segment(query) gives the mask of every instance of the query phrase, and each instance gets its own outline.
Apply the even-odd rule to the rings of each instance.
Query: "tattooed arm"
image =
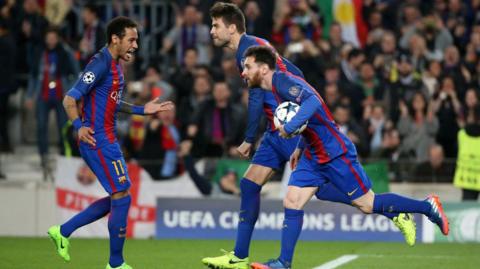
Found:
[[[78,136],[80,140],[95,147],[96,141],[93,137],[94,131],[89,127],[83,126],[81,119],[80,121],[77,105],[77,101],[72,97],[68,95],[64,96],[63,104],[65,110],[75,129],[78,133]]]
[[[157,98],[145,104],[145,106],[137,106],[120,100],[120,104],[119,111],[126,113],[132,114],[145,115],[154,114],[158,112],[168,111],[173,109],[174,105],[171,101],[161,102],[163,103],[158,103],[159,99],[159,98]]]
[[[122,112],[130,114],[138,114],[143,115],[144,113],[144,107],[142,106],[136,106],[127,102],[123,101],[120,101],[120,104],[119,111]]]

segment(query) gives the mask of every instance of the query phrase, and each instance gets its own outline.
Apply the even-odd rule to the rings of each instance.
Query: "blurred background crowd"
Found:
[[[133,63],[125,65],[126,87],[123,94],[124,100],[140,105],[155,97],[176,102],[176,111],[148,117],[121,115],[117,123],[118,135],[127,158],[137,160],[155,179],[169,179],[187,170],[205,194],[211,188],[195,170],[193,163],[200,158],[238,158],[235,148],[242,142],[246,127],[248,91],[238,73],[234,53],[214,47],[209,35],[210,23],[208,11],[215,1],[211,0],[142,1],[20,0],[2,0],[0,6],[0,152],[14,152],[18,144],[36,144],[43,168],[48,167],[48,154],[57,151],[68,156],[78,155],[74,135],[61,106],[62,97],[76,79],[90,57],[106,43],[105,28],[107,21],[118,15],[130,16],[140,23],[140,48]],[[390,180],[422,182],[452,182],[458,150],[457,133],[462,129],[474,137],[480,136],[480,107],[478,95],[480,88],[480,0],[354,0],[356,18],[332,16],[332,1],[314,0],[234,0],[246,16],[247,33],[265,38],[282,54],[302,70],[308,82],[317,89],[332,112],[340,128],[356,145],[361,159],[366,163],[380,161],[387,163]],[[221,189],[226,192],[239,193],[235,183],[239,168],[234,165],[215,177],[223,179]],[[8,126],[21,125],[20,132],[13,133]],[[352,37],[350,23],[357,29]],[[259,127],[259,138],[264,128]]]

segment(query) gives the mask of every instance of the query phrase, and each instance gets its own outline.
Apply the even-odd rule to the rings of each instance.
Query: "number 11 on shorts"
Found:
[[[117,176],[123,174],[125,174],[125,173],[121,160],[115,160],[117,161],[112,161],[112,163],[114,166],[115,170],[117,174]],[[122,174],[118,173],[120,172],[118,168],[119,167],[120,167],[121,173]],[[118,167],[117,165],[118,162]]]

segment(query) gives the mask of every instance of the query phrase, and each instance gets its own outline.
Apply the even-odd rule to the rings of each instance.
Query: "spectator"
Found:
[[[463,64],[466,69],[470,75],[470,76],[473,80],[474,75],[476,72],[475,67],[476,69],[476,63],[478,62],[479,58],[473,44],[469,43],[466,47],[466,51],[463,60]]]
[[[349,83],[348,87],[351,87],[356,84],[359,75],[359,71],[360,67],[365,60],[365,55],[361,50],[354,48],[348,52],[346,59],[342,60],[341,65],[341,80]]]
[[[466,44],[468,40],[468,35],[470,30],[468,25],[472,25],[473,19],[473,14],[470,10],[469,4],[467,2],[458,0],[448,0],[448,9],[443,17],[443,21],[446,27],[453,36],[454,44],[459,48],[464,49]]]
[[[270,27],[272,24],[271,20],[266,14],[262,14],[262,10],[260,10],[259,3],[256,1],[247,1],[244,9],[246,29],[247,34],[252,35],[263,37],[270,37],[272,28]]]
[[[37,52],[34,58],[36,61],[32,68],[28,85],[27,99],[25,104],[28,109],[32,109],[35,102],[37,121],[37,139],[39,153],[41,157],[42,168],[47,169],[48,139],[48,126],[49,112],[55,109],[59,138],[60,153],[64,154],[64,150],[62,136],[62,129],[66,122],[67,118],[62,103],[64,94],[76,80],[80,69],[72,53],[68,47],[60,38],[57,28],[51,28],[47,30],[45,37],[45,48]]]
[[[422,36],[418,34],[414,34],[410,39],[409,46],[409,51],[412,64],[415,71],[420,73],[424,71],[426,69],[427,65],[427,61],[431,59],[432,57],[428,53],[425,40]]]
[[[420,92],[426,96],[427,96],[426,88],[425,88],[419,75],[415,73],[413,67],[410,56],[404,53],[399,55],[398,54],[396,64],[398,68],[392,71],[397,75],[392,75],[390,82],[388,86],[387,94],[390,101],[390,118],[395,122],[397,122],[400,115],[399,107],[398,105],[400,101],[407,103],[411,103],[413,97],[415,93]]]
[[[437,134],[436,140],[443,148],[445,152],[445,156],[448,158],[452,158],[456,157],[457,147],[456,139],[459,128],[458,120],[459,120],[461,113],[461,105],[457,96],[453,77],[448,77],[443,78],[440,90],[433,97],[432,103],[434,112],[436,114],[440,124]]]
[[[238,102],[242,93],[242,88],[246,86],[243,80],[239,74],[238,69],[236,62],[235,56],[231,53],[225,53],[222,60],[221,65],[222,74],[230,89],[232,89],[232,100],[235,100],[235,102]]]
[[[396,37],[392,32],[388,31],[381,37],[380,51],[374,54],[373,60],[373,64],[376,70],[381,74],[381,78],[385,80],[390,78],[391,72],[394,64],[397,51],[396,44]]]
[[[380,80],[376,76],[374,68],[372,64],[368,62],[365,62],[360,65],[360,70],[355,87],[350,87],[351,91],[348,93],[352,101],[351,106],[355,115],[357,120],[361,120],[362,118],[365,107],[372,105],[376,101],[382,100],[384,94],[383,92],[384,88]]]
[[[23,3],[23,8],[19,15],[19,24],[12,29],[19,29],[17,39],[18,48],[17,55],[18,65],[20,73],[28,74],[34,63],[36,51],[40,49],[43,43],[43,39],[48,23],[46,19],[40,14],[40,9],[36,0],[25,0]]]
[[[8,131],[9,114],[9,96],[16,90],[15,73],[14,67],[16,62],[16,46],[12,36],[10,33],[6,20],[0,17],[0,152],[12,152],[13,150]]]
[[[323,65],[322,59],[320,56],[320,51],[314,44],[311,40],[307,39],[303,30],[300,25],[294,24],[289,27],[290,42],[285,50],[284,56],[290,60],[294,64],[302,70],[306,79],[314,88],[318,88],[320,84],[319,73],[322,73]]]
[[[231,91],[225,82],[216,82],[213,89],[213,99],[206,99],[196,110],[192,122],[189,126],[187,132],[187,137],[192,139],[193,145],[192,153],[194,157],[220,157],[226,155],[231,152],[236,152],[236,146],[240,144],[243,140],[244,122],[244,112],[241,107],[235,105],[230,102]]]
[[[209,98],[212,90],[211,82],[209,77],[203,76],[196,76],[193,87],[193,93],[188,97],[183,99],[181,103],[179,104],[178,109],[177,119],[180,124],[180,136],[186,139],[187,135],[187,127],[191,122],[190,117],[186,117],[185,115],[191,115],[192,111],[196,111],[199,107],[201,103]]]
[[[432,144],[429,149],[429,155],[428,160],[421,163],[417,166],[415,170],[414,181],[419,182],[441,182],[448,183],[452,182],[454,174],[455,167],[454,163],[445,160],[443,149],[440,145]]]
[[[392,126],[393,124],[387,120],[384,107],[380,103],[376,103],[367,107],[366,108],[364,113],[365,127],[367,131],[367,141],[369,145],[369,156],[375,158],[382,157],[386,157],[383,154],[386,147],[391,147],[391,145],[386,145],[385,137],[385,133],[387,130],[389,125]]]
[[[325,91],[323,95],[326,104],[331,111],[338,105],[340,104],[341,97],[340,93],[336,84],[333,83],[329,83],[331,84],[327,84],[324,88],[324,92]]]
[[[471,88],[472,89],[468,89],[465,95],[464,104],[463,103],[461,114],[459,118],[459,126],[460,128],[464,128],[467,124],[473,124],[475,121],[475,111],[477,106],[479,106],[478,92],[475,89]]]
[[[159,101],[162,102],[172,99],[174,94],[172,86],[168,82],[164,80],[162,72],[155,66],[151,65],[147,69],[145,73],[145,77],[143,79],[144,88],[151,93],[151,99],[159,97]]]
[[[82,66],[85,66],[93,55],[97,51],[106,45],[107,40],[106,39],[105,28],[102,22],[100,21],[98,7],[91,3],[84,6],[82,12],[82,20],[84,24],[84,29],[79,45],[80,57]]]
[[[198,63],[207,64],[210,62],[210,57],[208,47],[210,40],[209,27],[201,23],[201,16],[195,6],[189,5],[183,9],[183,13],[176,16],[176,23],[175,28],[171,29],[163,41],[163,46],[160,54],[165,55],[169,52],[171,48],[175,46],[175,58],[178,65],[184,64],[182,61],[188,48],[194,47],[198,52]]]
[[[442,70],[442,66],[440,62],[436,60],[433,60],[428,63],[428,68],[422,72],[422,81],[424,86],[425,86],[428,99],[432,99],[431,98],[438,89],[440,82],[440,78]]]
[[[341,25],[337,22],[335,22],[330,25],[329,33],[329,37],[327,40],[323,39],[318,41],[317,43],[323,54],[325,55],[328,62],[336,64],[341,64],[341,51],[345,44],[345,43],[342,39],[342,30]]]
[[[478,199],[480,192],[480,174],[478,162],[480,159],[480,107],[477,106],[475,110],[475,120],[472,124],[467,124],[465,128],[460,130],[458,134],[458,142],[459,148],[454,180],[454,185],[457,187],[462,189],[462,201],[474,201]]]
[[[382,15],[380,11],[378,10],[373,10],[368,16],[368,31],[367,42],[366,40],[367,47],[371,47],[381,42],[382,37],[385,35],[386,31],[387,30],[383,28],[382,19]]]
[[[455,85],[456,93],[460,100],[463,100],[467,84],[471,81],[471,76],[467,69],[461,64],[460,60],[461,60],[458,49],[454,46],[450,46],[445,49],[444,56],[443,75],[449,76],[453,78]]]
[[[168,179],[178,175],[179,169],[179,164],[177,155],[179,143],[181,141],[178,129],[174,124],[175,116],[175,110],[162,112],[155,115],[152,119],[147,122],[146,134],[142,149],[139,154],[139,158],[143,164],[142,167],[155,179]]]
[[[283,47],[288,44],[291,40],[289,29],[291,26],[296,24],[301,26],[305,31],[306,38],[315,42],[316,42],[320,39],[321,27],[318,16],[310,6],[307,0],[297,0],[295,1],[289,1],[286,3],[283,1],[277,1],[277,14],[274,15],[274,20],[272,36],[273,42]]]
[[[443,53],[447,47],[453,44],[453,39],[451,34],[445,27],[441,19],[437,14],[429,14],[423,18],[419,23],[407,30],[402,36],[400,43],[400,47],[404,49],[408,49],[408,45],[411,38],[415,33],[417,33],[425,37],[428,51],[432,58],[439,60],[443,59]]]
[[[333,115],[336,122],[341,132],[350,138],[350,139],[355,145],[360,156],[362,157],[366,157],[368,153],[368,147],[366,138],[365,133],[361,126],[352,118],[350,114],[350,110],[348,107],[339,105],[334,108]]]
[[[423,94],[418,92],[414,94],[411,102],[406,104],[401,100],[399,105],[401,113],[400,119],[398,123],[398,129],[402,139],[400,150],[400,154],[407,159],[419,163],[426,161],[428,158],[428,153],[429,147],[435,142],[435,136],[439,130],[439,120],[437,119]]]
[[[396,23],[400,26],[400,33],[401,35],[405,35],[405,34],[415,30],[416,29],[416,25],[421,21],[421,14],[419,9],[417,5],[408,3],[401,8],[400,7],[401,11],[400,16],[398,16],[398,20],[400,20]]]
[[[185,52],[183,60],[183,67],[177,67],[175,71],[171,76],[170,81],[174,87],[176,92],[176,100],[178,104],[182,103],[184,99],[189,97],[192,91],[194,84],[195,67],[197,66],[198,62],[198,54],[197,49],[193,48],[188,48]]]
[[[49,22],[50,26],[60,27],[65,18],[65,17],[70,10],[72,3],[72,1],[59,0],[48,0],[45,4],[45,11],[44,13],[46,18]]]

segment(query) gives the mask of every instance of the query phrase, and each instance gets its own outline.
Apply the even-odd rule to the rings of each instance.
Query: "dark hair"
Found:
[[[348,53],[347,60],[350,61],[351,59],[364,54],[361,49],[354,48]]]
[[[56,35],[60,37],[61,36],[60,31],[60,29],[58,27],[54,26],[50,26],[46,29],[45,33],[45,37],[48,33],[53,33],[58,34]]]
[[[424,114],[422,115],[427,115],[429,106],[428,103],[428,98],[420,91],[415,91],[410,101],[407,105],[410,117],[415,118],[415,111],[413,103],[414,101],[415,96],[417,96],[417,95],[421,97],[424,103],[424,107],[422,113]]]
[[[90,2],[86,4],[83,8],[84,10],[88,10],[92,13],[98,18],[99,16],[99,10],[97,6],[92,2]]]
[[[349,106],[341,104],[339,104],[335,106],[333,110],[334,112],[338,110],[338,109],[342,109],[346,110],[350,115],[351,110]]]
[[[121,39],[125,36],[126,32],[125,29],[128,28],[137,28],[137,23],[132,20],[129,18],[122,16],[120,16],[113,19],[108,23],[107,28],[107,36],[108,44],[110,44],[112,40],[112,35],[116,35]]]
[[[245,18],[242,12],[239,7],[234,4],[221,2],[216,2],[210,10],[210,17],[216,19],[220,17],[227,26],[233,24],[236,26],[238,32],[242,34],[246,31],[245,22]]]
[[[0,16],[0,29],[9,30],[9,26],[7,20],[2,16]]]
[[[184,56],[185,55],[187,51],[194,51],[198,56],[198,49],[194,46],[188,46],[185,50]]]
[[[276,56],[274,52],[273,52],[271,48],[264,46],[254,46],[247,49],[247,50],[244,55],[246,59],[246,57],[254,57],[255,59],[255,63],[262,63],[267,64],[270,69],[274,70],[276,66]]]

